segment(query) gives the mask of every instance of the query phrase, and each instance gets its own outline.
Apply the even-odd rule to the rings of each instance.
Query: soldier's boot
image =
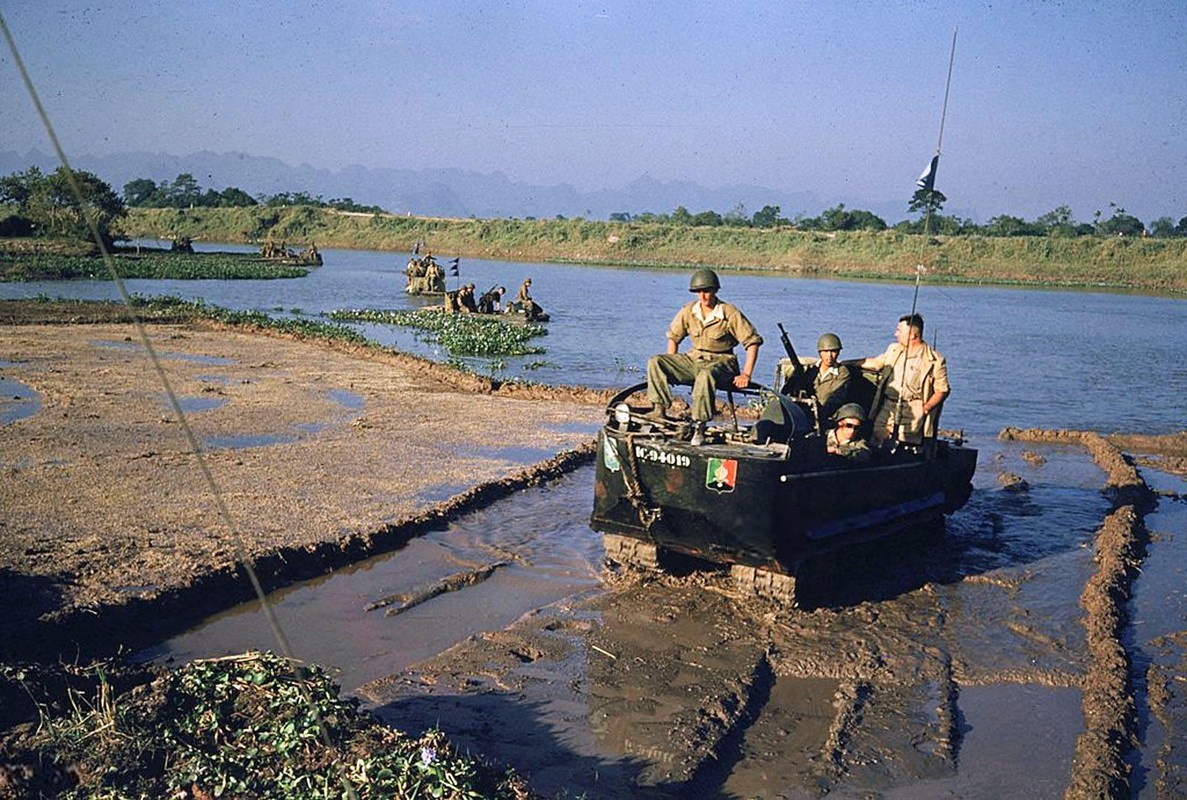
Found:
[[[656,405],[642,415],[646,419],[655,422],[662,423],[675,421],[667,413],[667,407]]]
[[[692,436],[690,441],[690,445],[696,447],[703,446],[705,439],[706,423],[701,422],[694,423]]]

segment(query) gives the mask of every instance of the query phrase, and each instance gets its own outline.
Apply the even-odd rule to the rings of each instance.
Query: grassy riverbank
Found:
[[[927,238],[895,231],[826,233],[778,229],[699,227],[578,220],[493,220],[424,218],[345,213],[300,206],[281,208],[184,209],[133,209],[114,232],[128,238],[191,236],[195,241],[232,242],[284,241],[293,246],[316,242],[319,247],[370,249],[409,253],[415,241],[422,240],[437,254],[499,260],[558,261],[638,266],[708,266],[768,269],[800,275],[911,280],[917,263],[927,266],[930,279],[958,282],[1106,287],[1175,292],[1187,292],[1187,239],[938,236]]]

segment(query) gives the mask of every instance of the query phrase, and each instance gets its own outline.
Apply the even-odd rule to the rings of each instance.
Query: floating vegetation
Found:
[[[192,662],[130,693],[117,697],[101,674],[94,700],[79,690],[70,690],[69,711],[53,716],[43,704],[41,724],[6,753],[11,765],[40,764],[11,786],[19,797],[49,796],[43,789],[61,797],[257,797],[261,798],[344,797],[347,783],[358,798],[530,798],[525,782],[513,772],[497,770],[456,750],[439,730],[415,737],[385,727],[359,707],[357,699],[340,697],[339,688],[319,666],[299,666],[269,652],[254,652],[225,658]],[[25,684],[24,674],[3,675]]]
[[[202,300],[188,301],[175,296],[144,297],[135,294],[131,297],[133,308],[148,310],[150,316],[160,316],[168,310],[179,316],[190,315],[234,325],[251,325],[297,335],[357,343],[364,343],[368,341],[364,336],[348,326],[309,319],[275,318],[259,311],[237,311],[206,303]]]
[[[450,314],[427,311],[391,311],[362,309],[358,310],[336,310],[327,314],[331,319],[396,325],[431,332],[437,343],[451,356],[515,356],[544,353],[544,348],[528,344],[531,338],[547,334],[547,329],[542,325],[507,322],[495,315]]]
[[[270,264],[249,253],[212,253],[182,254],[157,252],[137,255],[120,254],[113,257],[115,269],[122,279],[171,279],[180,280],[203,279],[273,279],[305,277],[309,269],[294,266]],[[47,253],[9,251],[0,251],[0,281],[87,280],[107,280],[110,275],[102,257],[98,255],[67,255]]]

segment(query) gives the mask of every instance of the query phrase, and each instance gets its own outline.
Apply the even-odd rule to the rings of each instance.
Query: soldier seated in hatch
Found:
[[[860,430],[865,418],[865,412],[858,403],[847,403],[838,408],[831,418],[836,425],[826,433],[826,448],[828,453],[859,463],[868,462],[872,457],[872,452],[860,434]]]
[[[840,338],[834,333],[825,333],[819,337],[817,348],[819,356],[819,363],[807,371],[812,380],[813,393],[819,406],[819,417],[822,423],[832,420],[834,414],[848,399],[852,375],[849,368],[839,363],[839,356],[842,346]]]

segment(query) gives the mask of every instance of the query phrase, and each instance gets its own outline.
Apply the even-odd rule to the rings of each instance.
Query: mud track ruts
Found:
[[[210,615],[255,597],[251,586],[239,564],[200,574],[192,584],[168,590],[149,600],[131,599],[122,605],[76,610],[50,621],[10,617],[6,622],[6,635],[0,638],[0,661],[77,660],[106,657],[121,647],[137,649],[179,633]],[[266,593],[398,548],[414,537],[443,527],[459,516],[485,507],[520,490],[545,483],[589,463],[596,452],[595,442],[591,441],[505,478],[480,484],[456,496],[396,522],[335,541],[294,548],[284,548],[256,559],[253,566]]]
[[[1155,505],[1155,497],[1127,457],[1104,437],[1094,432],[1004,429],[999,436],[1004,440],[1076,444],[1083,445],[1107,475],[1104,491],[1115,506],[1098,531],[1094,548],[1097,571],[1088,581],[1081,597],[1091,662],[1082,683],[1085,729],[1077,739],[1071,778],[1065,792],[1065,798],[1128,797],[1130,792],[1130,767],[1125,757],[1137,744],[1136,698],[1131,675],[1132,660],[1121,639],[1128,621],[1127,602],[1144,556],[1148,537],[1143,516]]]

